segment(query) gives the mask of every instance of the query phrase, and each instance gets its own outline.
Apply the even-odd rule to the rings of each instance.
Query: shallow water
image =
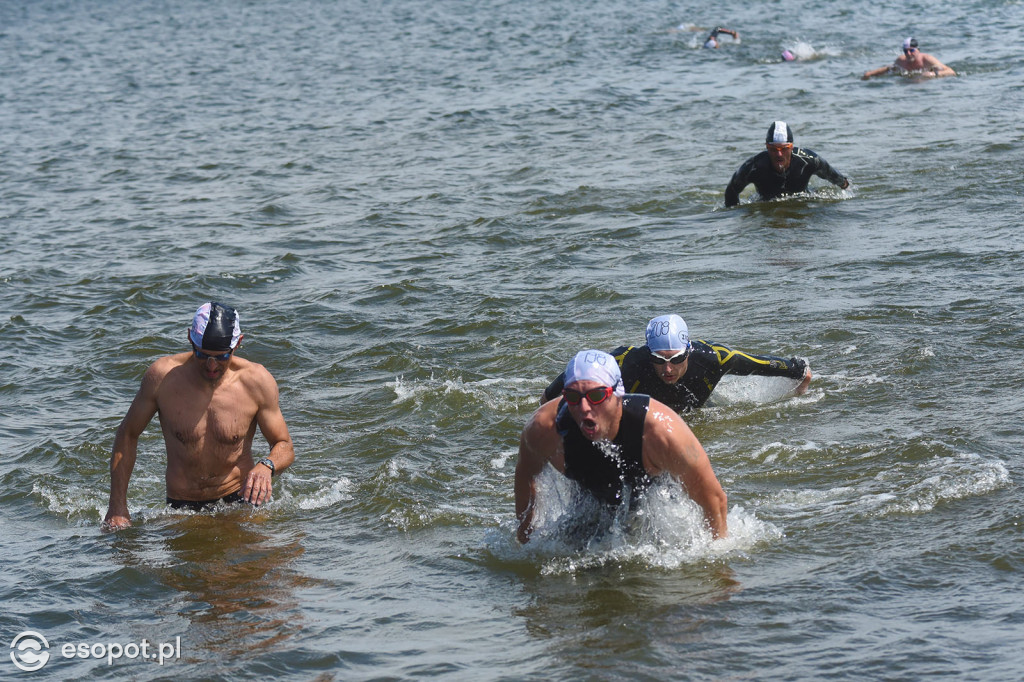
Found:
[[[939,10],[924,4],[863,8],[835,2],[725,3],[715,13],[693,4],[393,2],[78,3],[53,1],[0,6],[0,109],[5,163],[0,169],[0,328],[8,348],[0,368],[3,637],[34,629],[49,640],[51,661],[34,676],[58,679],[725,679],[1019,679],[1022,600],[1021,330],[1020,131],[1022,4],[985,0]],[[514,543],[512,486],[518,435],[544,387],[577,349],[639,343],[648,318],[677,311],[696,336],[752,352],[807,356],[815,376],[808,394],[792,399],[786,381],[727,378],[710,407],[688,417],[730,498],[730,539],[710,542],[692,503],[667,481],[635,518],[581,549],[558,526],[581,511],[566,483],[550,473],[544,480],[545,528],[527,547]],[[182,349],[192,310],[212,297],[240,308],[246,355],[275,374],[298,457],[265,508],[182,515],[163,506],[163,444],[155,423],[144,434],[129,496],[135,527],[102,535],[112,437],[149,362]],[[854,182],[845,192],[817,181],[810,196],[723,208],[722,189],[776,118]],[[890,62],[907,34],[961,75],[925,84],[892,77],[860,82],[862,71]],[[181,655],[165,662],[61,657],[61,645],[176,641]],[[742,40],[713,52],[698,47],[715,24],[739,29]],[[802,58],[782,64],[782,48]]]

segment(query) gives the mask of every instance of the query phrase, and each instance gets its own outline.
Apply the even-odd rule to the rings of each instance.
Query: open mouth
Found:
[[[588,417],[582,420],[579,425],[582,432],[589,439],[596,435],[597,431],[597,421]]]

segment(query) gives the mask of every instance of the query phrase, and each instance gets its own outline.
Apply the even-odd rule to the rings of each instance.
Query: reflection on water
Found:
[[[207,649],[220,655],[227,653],[234,655],[277,646],[303,630],[303,616],[293,593],[295,589],[316,582],[293,569],[294,561],[303,554],[304,533],[288,527],[283,533],[262,516],[229,511],[212,514],[203,513],[165,517],[160,524],[147,524],[145,538],[136,530],[116,539],[114,545],[120,561],[179,593],[179,598],[165,601],[166,606],[177,609],[174,614],[191,622],[184,639],[190,652]]]
[[[662,649],[671,650],[703,640],[708,606],[725,601],[742,589],[729,566],[727,565],[691,566],[669,571],[652,570],[643,566],[627,567],[616,565],[583,574],[557,578],[541,576],[523,581],[529,604],[515,613],[524,621],[530,636],[549,641],[552,657],[583,667],[642,666],[655,663]]]

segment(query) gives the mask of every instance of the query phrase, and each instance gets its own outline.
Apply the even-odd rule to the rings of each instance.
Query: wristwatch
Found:
[[[271,470],[271,474],[274,475],[275,471],[275,466],[273,461],[269,457],[265,457],[259,460],[258,460],[257,464],[261,464],[266,466]]]

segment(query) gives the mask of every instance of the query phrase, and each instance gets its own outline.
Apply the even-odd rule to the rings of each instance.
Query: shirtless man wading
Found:
[[[166,481],[167,502],[171,507],[198,510],[221,501],[258,505],[271,499],[273,474],[283,472],[294,460],[293,445],[280,407],[277,382],[263,366],[236,356],[242,337],[236,310],[213,301],[198,308],[187,334],[193,350],[157,359],[146,371],[139,390],[116,433],[110,462],[111,478],[109,505],[102,527],[112,531],[131,525],[127,502],[127,488],[135,464],[139,437],[155,414],[159,414],[167,454]],[[251,446],[257,425],[270,446],[269,455],[254,463]]]

